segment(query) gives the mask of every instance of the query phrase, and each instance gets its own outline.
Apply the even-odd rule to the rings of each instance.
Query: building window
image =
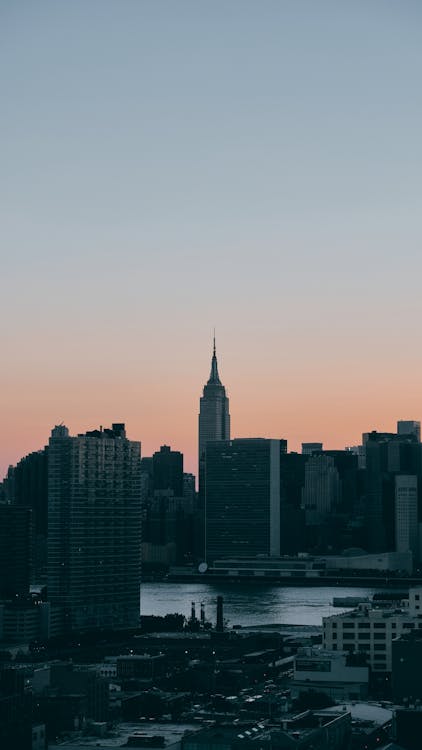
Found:
[[[343,629],[349,629],[354,628],[355,623],[353,622],[343,622]]]
[[[386,627],[386,623],[384,622],[379,622],[381,623],[376,622],[375,624],[374,622],[374,628],[380,628],[385,629]]]

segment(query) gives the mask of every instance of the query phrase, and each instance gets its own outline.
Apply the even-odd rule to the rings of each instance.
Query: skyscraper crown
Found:
[[[210,375],[207,385],[222,385],[219,377],[216,352],[215,336],[214,334],[213,345],[213,352],[211,364],[211,368]]]

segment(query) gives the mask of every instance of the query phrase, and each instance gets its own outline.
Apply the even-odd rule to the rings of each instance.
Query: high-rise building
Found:
[[[371,552],[377,552],[395,549],[395,536],[394,532],[395,514],[395,482],[394,478],[396,474],[421,476],[421,455],[420,446],[415,435],[411,434],[400,435],[388,433],[378,433],[374,431],[363,435],[363,443],[365,447],[366,459],[364,498],[365,507],[366,543],[365,547]]]
[[[338,471],[335,465],[334,458],[323,453],[320,453],[315,455],[311,455],[306,463],[305,474],[305,481],[302,495],[304,508],[309,513],[319,518],[324,514],[329,513],[335,506],[339,504],[341,497],[341,485]]]
[[[211,561],[219,557],[250,557],[264,554],[273,557],[280,556],[281,548],[280,508],[281,504],[281,457],[287,450],[287,441],[256,438],[214,442],[209,442],[206,448],[205,507],[206,522],[205,526],[206,560]]]
[[[8,598],[29,595],[31,565],[32,561],[32,512],[30,508],[20,507],[12,505],[0,504],[0,598]]]
[[[358,457],[358,469],[365,469],[366,465],[366,454],[364,445],[358,445],[356,446],[349,446],[345,448],[345,451],[352,453]]]
[[[420,421],[408,420],[399,420],[397,423],[397,433],[400,435],[415,435],[419,443],[420,442],[421,436],[421,425]]]
[[[15,505],[29,507],[32,511],[33,535],[33,549],[32,582],[37,584],[46,582],[47,568],[47,536],[48,522],[47,518],[48,498],[48,448],[31,453],[20,460],[17,465],[9,470],[9,478],[13,478],[9,485],[9,500]]]
[[[415,559],[419,554],[418,523],[418,478],[414,475],[395,475],[395,536],[396,544],[395,548],[397,552],[406,552],[411,551]]]
[[[305,468],[309,456],[293,452],[282,454],[280,462],[280,517],[281,555],[294,554],[305,551],[305,512],[302,506],[302,495],[305,479]]]
[[[200,399],[199,428],[199,489],[202,493],[202,487],[204,472],[205,453],[207,444],[212,441],[226,440],[230,440],[230,426],[229,399],[227,398],[225,388],[219,377],[216,353],[215,339],[214,337],[213,351],[210,376],[203,390],[203,395]]]
[[[319,442],[310,442],[306,443],[302,443],[302,454],[305,455],[311,455],[316,452],[321,452],[323,449],[323,444]]]
[[[174,496],[179,497],[183,497],[183,454],[178,451],[172,451],[169,446],[164,445],[160,447],[160,451],[153,454],[152,461],[153,490],[171,490]]]
[[[126,439],[124,424],[114,424],[111,429],[101,429],[71,438],[66,427],[58,426],[53,429],[49,445],[48,468],[48,596],[51,604],[62,608],[65,630],[84,630],[100,627],[133,627],[139,623],[141,542],[140,443]]]

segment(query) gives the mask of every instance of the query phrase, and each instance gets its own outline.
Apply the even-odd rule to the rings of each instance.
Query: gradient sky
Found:
[[[63,420],[73,433],[125,420],[130,438],[141,440],[144,456],[166,443],[184,452],[186,469],[196,471],[198,398],[209,373],[213,326],[216,330],[220,372],[230,398],[233,436],[286,437],[294,450],[304,441],[321,440],[328,449],[359,443],[362,430],[393,429],[397,418],[422,418],[422,206],[422,6],[419,0],[97,0],[0,0],[0,181],[1,275],[0,460],[2,473],[21,456],[46,444],[52,426]]]

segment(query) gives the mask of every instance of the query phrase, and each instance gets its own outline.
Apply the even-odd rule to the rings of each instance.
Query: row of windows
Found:
[[[372,623],[368,622],[358,622],[357,625],[359,630],[362,629],[370,629],[372,624],[373,629],[381,629],[385,631],[388,623],[382,622],[376,622]],[[356,623],[352,622],[343,622],[343,630],[354,630]],[[416,627],[415,622],[405,622],[401,624],[403,628],[411,629]],[[391,628],[394,629],[398,626],[396,622],[391,622]],[[337,623],[333,622],[332,627],[333,631],[337,630]]]
[[[355,633],[343,633],[343,641],[351,641],[355,640]],[[358,633],[358,641],[370,641],[370,637],[369,633]],[[381,640],[385,641],[384,633],[374,633],[374,640]],[[337,633],[333,633],[333,640],[337,640]]]

